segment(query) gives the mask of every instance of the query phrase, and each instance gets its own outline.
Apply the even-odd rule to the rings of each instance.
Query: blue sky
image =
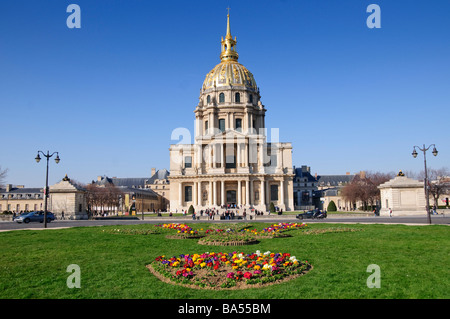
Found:
[[[411,153],[414,145],[436,144],[439,154],[436,158],[428,153],[428,165],[433,168],[450,167],[450,136],[448,125],[450,98],[450,1],[310,0],[298,1],[205,1],[71,0],[11,1],[0,1],[0,118],[1,128],[0,167],[8,169],[7,183],[41,187],[45,182],[45,162],[37,164],[34,159],[38,150],[59,152],[62,161],[57,165],[51,161],[49,183],[56,183],[66,174],[81,182],[89,182],[99,175],[126,177],[149,176],[152,167],[169,169],[169,145],[178,142],[171,140],[172,129],[184,126],[193,132],[194,112],[205,75],[220,61],[220,38],[225,35],[227,7],[231,8],[231,31],[238,41],[239,61],[253,73],[266,108],[266,127],[280,129],[280,142],[292,142],[294,166],[309,165],[313,174],[343,174],[362,170],[386,172],[402,170],[418,172],[423,170],[423,155],[413,160]],[[68,29],[66,7],[73,2],[81,7],[81,29]],[[373,2],[381,7],[381,29],[368,29],[366,7]]]

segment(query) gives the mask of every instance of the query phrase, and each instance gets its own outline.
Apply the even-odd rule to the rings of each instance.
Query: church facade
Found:
[[[195,135],[194,144],[174,144],[170,146],[170,211],[186,209],[192,204],[195,209],[218,208],[230,205],[243,208],[267,211],[271,202],[281,210],[294,210],[293,190],[292,144],[275,141],[267,142],[265,119],[266,108],[261,102],[260,91],[251,72],[239,62],[236,47],[237,40],[231,36],[229,15],[227,15],[227,34],[221,41],[220,61],[206,76],[200,91],[199,102],[194,111],[195,117]]]

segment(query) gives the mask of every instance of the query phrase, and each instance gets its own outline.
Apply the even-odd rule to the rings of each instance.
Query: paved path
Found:
[[[348,217],[340,215],[335,216],[331,215],[325,219],[310,219],[300,220],[295,218],[295,215],[275,216],[257,216],[256,219],[238,220],[220,220],[217,218],[213,220],[209,220],[204,216],[197,220],[193,221],[191,217],[144,217],[144,220],[139,219],[131,220],[108,219],[98,220],[58,220],[47,224],[47,229],[57,229],[73,227],[103,226],[106,225],[129,225],[147,223],[153,224],[174,222],[175,223],[201,223],[199,222],[222,223],[251,222],[265,222],[269,223],[290,222],[321,223],[350,223],[373,224],[396,224],[419,225],[428,225],[426,216],[414,216],[384,217],[356,216]],[[4,222],[0,222],[0,231],[27,229],[44,229],[43,223],[33,223],[23,224],[9,221]],[[450,216],[434,215],[432,218],[432,224],[450,225]]]

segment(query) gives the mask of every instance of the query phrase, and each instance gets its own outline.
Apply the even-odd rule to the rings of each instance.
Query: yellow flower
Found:
[[[206,263],[204,262],[203,261],[200,265],[202,268],[206,266]]]
[[[188,272],[192,270],[190,268],[186,268],[187,273]]]
[[[261,267],[259,265],[255,265],[254,268],[254,270],[259,270]]]
[[[232,268],[235,270],[239,268],[238,266],[233,266]]]

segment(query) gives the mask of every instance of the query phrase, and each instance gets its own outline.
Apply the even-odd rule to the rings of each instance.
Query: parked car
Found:
[[[15,218],[14,222],[15,221],[19,223],[40,222],[44,222],[44,212],[42,211],[34,211],[32,212],[24,213]],[[56,219],[53,213],[49,212],[47,212],[47,222],[50,222]]]

